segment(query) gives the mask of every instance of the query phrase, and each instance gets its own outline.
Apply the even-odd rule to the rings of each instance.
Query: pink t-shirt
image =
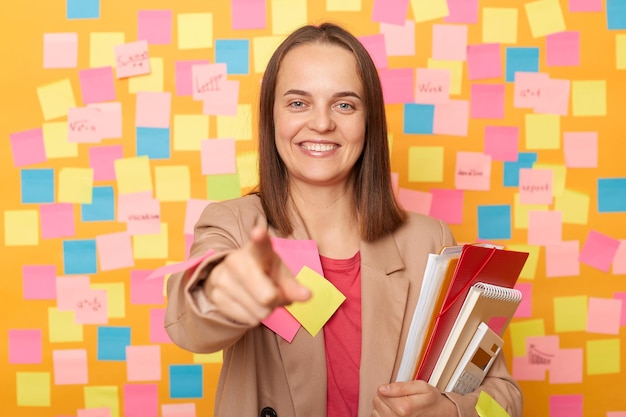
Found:
[[[361,280],[360,255],[358,251],[351,259],[335,259],[320,257],[324,276],[340,291],[345,295],[346,299],[325,325],[324,329],[327,369],[327,417],[357,417],[359,390],[359,373],[361,353]]]

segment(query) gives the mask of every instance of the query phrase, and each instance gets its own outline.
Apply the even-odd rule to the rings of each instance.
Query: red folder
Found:
[[[483,282],[510,288],[514,286],[528,257],[529,253],[472,245],[465,245],[462,251],[440,312],[436,319],[431,336],[416,375],[416,379],[428,381],[432,373],[441,352],[471,286],[477,282]]]

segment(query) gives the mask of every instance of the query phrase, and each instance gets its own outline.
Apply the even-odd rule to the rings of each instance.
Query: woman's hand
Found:
[[[261,224],[257,224],[251,232],[250,241],[240,249],[231,253],[212,270],[204,286],[205,293],[212,304],[226,317],[236,322],[253,326],[257,325],[271,313],[275,307],[290,304],[295,301],[307,301],[311,296],[310,291],[296,281],[293,275],[273,249],[264,218]]]
[[[401,382],[382,385],[378,387],[377,395],[374,399],[374,410],[371,417],[455,417],[458,415],[456,405],[448,398],[440,393],[438,389],[421,380],[415,380],[407,382]]]

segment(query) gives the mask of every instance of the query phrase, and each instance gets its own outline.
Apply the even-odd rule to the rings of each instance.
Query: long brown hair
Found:
[[[331,23],[324,23],[318,26],[310,25],[299,28],[287,37],[276,50],[267,64],[261,87],[259,113],[259,185],[257,189],[269,223],[285,236],[290,235],[294,229],[289,214],[289,180],[287,170],[278,153],[275,142],[275,131],[273,115],[277,77],[282,60],[290,50],[300,45],[310,43],[326,43],[340,46],[353,53],[357,63],[357,70],[364,88],[364,105],[366,112],[366,123],[364,148],[352,171],[353,199],[359,218],[361,238],[367,241],[373,241],[397,229],[406,220],[406,212],[401,209],[394,196],[391,181],[386,119],[381,83],[375,65],[367,51],[357,38],[341,27]]]

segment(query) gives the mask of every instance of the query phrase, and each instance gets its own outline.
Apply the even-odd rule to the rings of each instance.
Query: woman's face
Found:
[[[288,52],[283,59],[277,77],[274,108],[275,141],[279,155],[285,164],[291,181],[324,186],[345,185],[352,169],[363,150],[366,120],[366,110],[362,101],[364,96],[363,86],[357,71],[356,60],[351,52],[336,45],[313,43],[298,46]]]

